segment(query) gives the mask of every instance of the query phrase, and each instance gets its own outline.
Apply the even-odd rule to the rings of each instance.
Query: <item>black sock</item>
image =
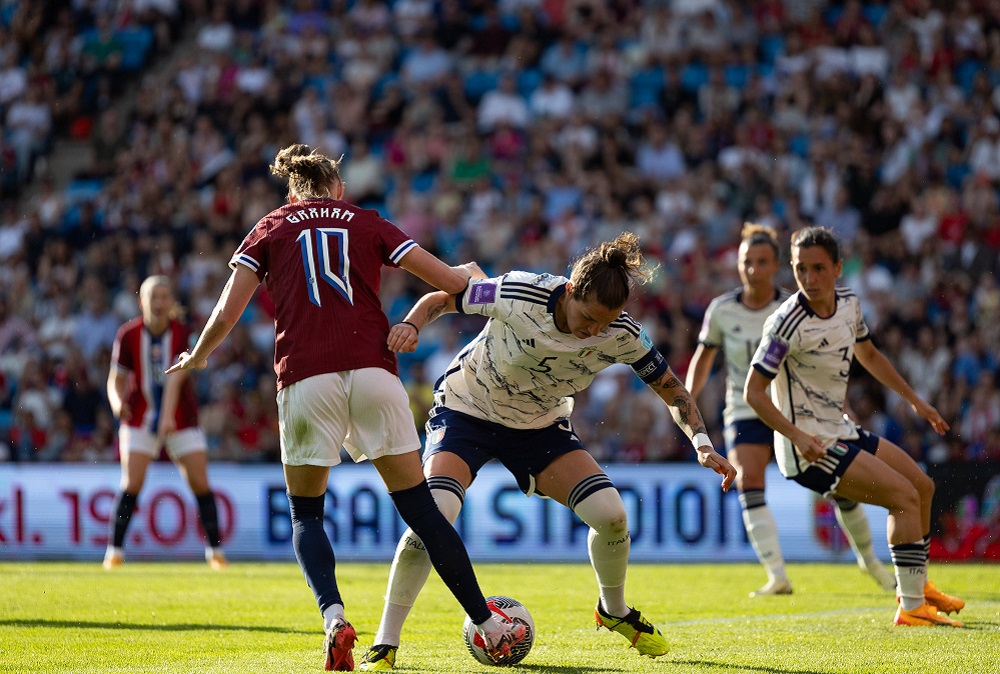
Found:
[[[137,494],[131,494],[120,490],[116,495],[112,505],[111,535],[112,545],[119,548],[124,547],[125,536],[137,504]]]
[[[421,539],[436,571],[475,624],[480,624],[490,618],[492,614],[486,604],[464,545],[459,535],[437,507],[426,482],[422,482],[417,486],[390,494],[397,510],[404,521]]]
[[[335,555],[324,527],[324,506],[325,496],[311,497],[295,496],[288,494],[293,534],[292,539],[294,551],[307,583],[314,594],[321,613],[328,607],[334,604],[343,604],[336,581],[335,572]]]
[[[210,491],[204,494],[196,496],[200,520],[205,533],[206,539],[211,547],[216,548],[220,547],[221,541],[218,520],[217,507],[214,498],[214,492]]]

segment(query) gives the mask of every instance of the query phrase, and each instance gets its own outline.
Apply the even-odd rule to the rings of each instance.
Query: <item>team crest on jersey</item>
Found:
[[[469,290],[469,297],[468,302],[470,305],[479,304],[487,304],[494,303],[496,299],[497,284],[493,281],[479,281],[473,283]]]
[[[431,430],[427,435],[428,445],[439,445],[443,440],[446,433],[446,426],[441,426]]]
[[[652,340],[647,333],[643,327],[640,332],[640,337],[641,343],[644,348],[648,349],[652,348],[653,344]]]

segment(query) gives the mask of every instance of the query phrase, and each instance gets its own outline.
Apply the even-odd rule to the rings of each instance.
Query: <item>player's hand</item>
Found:
[[[171,415],[165,415],[161,414],[158,426],[157,433],[158,438],[165,439],[170,434],[177,430],[176,419]]]
[[[419,341],[419,334],[416,327],[408,323],[397,323],[391,327],[387,340],[387,345],[390,350],[397,353],[409,353],[415,351]]]
[[[207,365],[207,358],[200,361],[195,361],[192,357],[190,352],[184,350],[178,357],[177,362],[164,372],[169,374],[183,370],[190,370],[195,369],[199,370],[204,369]]]
[[[471,279],[486,279],[488,277],[479,266],[477,262],[471,261],[460,266],[469,271]]]
[[[918,400],[918,403],[912,405],[914,412],[929,423],[939,435],[944,435],[950,428],[949,424],[945,421],[936,408],[922,400]]]
[[[804,432],[800,432],[792,442],[806,460],[811,463],[816,461],[826,455],[826,449],[822,442],[816,437]]]
[[[722,490],[726,493],[736,478],[736,470],[729,462],[712,448],[707,446],[698,449],[698,462],[704,467],[710,468],[718,474],[723,475]]]

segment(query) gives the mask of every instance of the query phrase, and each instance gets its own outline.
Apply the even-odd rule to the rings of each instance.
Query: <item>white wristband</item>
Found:
[[[704,433],[697,433],[691,440],[692,443],[695,449],[697,449],[703,446],[710,446],[714,451],[714,446],[710,439],[708,435]]]

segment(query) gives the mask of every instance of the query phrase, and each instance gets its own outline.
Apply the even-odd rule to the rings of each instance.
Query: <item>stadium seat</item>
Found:
[[[725,67],[725,80],[729,85],[741,90],[744,89],[752,73],[750,66],[742,65],[730,65]]]
[[[410,186],[413,191],[419,193],[424,193],[433,189],[436,183],[436,171],[424,171],[413,176]]]
[[[761,38],[759,47],[761,56],[766,64],[773,64],[776,58],[785,53],[785,39],[783,35],[769,35]]]
[[[887,7],[884,5],[865,5],[862,9],[863,13],[869,21],[874,27],[878,27],[887,13]]]
[[[466,94],[474,103],[478,104],[479,100],[488,92],[497,88],[499,78],[497,72],[483,71],[475,71],[467,76],[464,81],[464,90]]]
[[[543,79],[543,74],[540,69],[532,68],[528,68],[519,72],[517,78],[517,85],[519,93],[527,99],[541,83]]]
[[[801,157],[808,158],[809,152],[810,142],[809,135],[802,133],[791,138],[789,145],[790,150]]]
[[[709,78],[708,73],[708,69],[703,63],[689,63],[682,69],[680,79],[682,88],[691,92],[697,92],[700,87],[708,82]]]
[[[115,34],[122,46],[122,68],[127,71],[138,71],[146,65],[148,56],[152,46],[154,37],[152,29],[145,27],[136,27],[120,30]]]
[[[956,84],[962,88],[963,92],[967,94],[971,93],[973,80],[977,72],[986,68],[983,62],[975,59],[970,59],[964,61],[956,67]]]
[[[630,107],[634,109],[647,105],[656,104],[663,88],[664,74],[661,68],[656,67],[642,69],[636,72],[631,79],[630,84],[631,96]]]

